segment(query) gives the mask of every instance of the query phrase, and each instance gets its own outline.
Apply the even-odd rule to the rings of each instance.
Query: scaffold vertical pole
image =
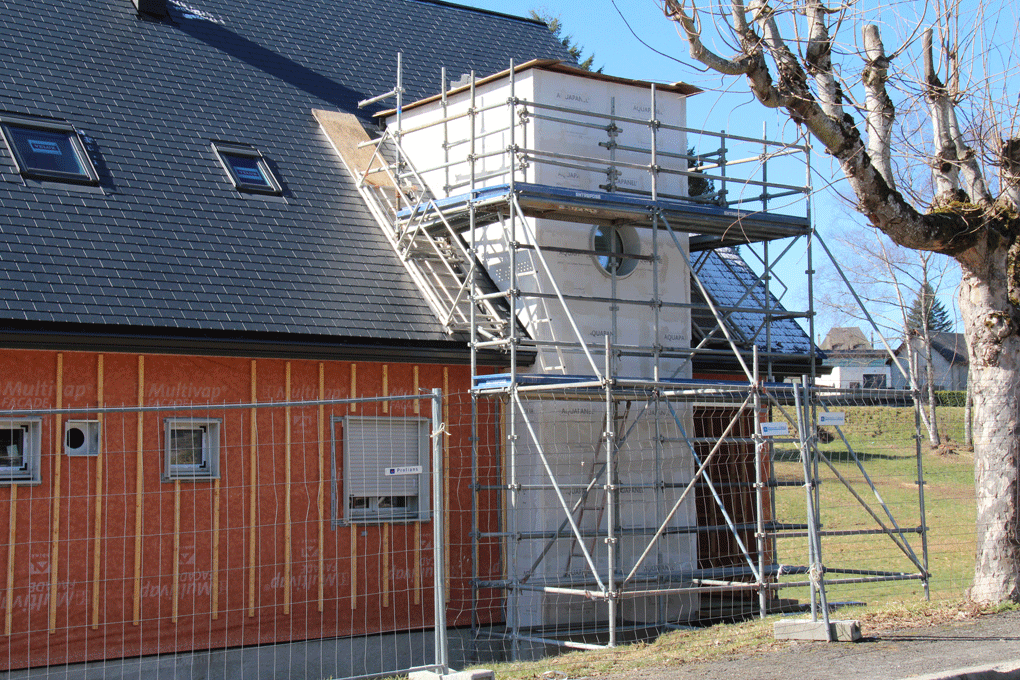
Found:
[[[617,540],[616,531],[617,478],[615,461],[616,453],[616,442],[613,394],[612,349],[611,337],[606,335],[605,342],[606,375],[604,379],[606,411],[605,432],[604,438],[606,457],[606,486],[607,526],[607,562],[606,593],[608,604],[609,636],[609,647],[617,646],[617,615],[619,595],[616,591],[616,581],[615,577],[617,556],[616,544]]]
[[[753,348],[753,372],[755,379],[751,386],[754,396],[754,407],[755,429],[759,434],[755,437],[754,444],[756,523],[756,541],[758,565],[758,576],[759,614],[760,618],[765,618],[767,611],[767,587],[765,581],[766,576],[765,567],[766,545],[764,513],[764,490],[763,469],[765,454],[765,440],[760,434],[760,427],[762,408],[759,354],[756,344]]]
[[[445,675],[449,669],[448,642],[446,626],[446,566],[444,554],[445,546],[447,540],[443,518],[445,510],[444,481],[446,474],[443,463],[444,435],[443,411],[442,406],[443,393],[441,389],[433,389],[431,393],[432,427],[432,488],[434,513],[433,518],[434,603],[435,663],[441,675]]]
[[[809,578],[811,597],[812,621],[817,622],[820,608],[828,642],[833,641],[824,581],[825,575],[820,543],[816,488],[818,481],[817,474],[812,464],[812,456],[807,431],[812,425],[809,417],[806,383],[808,379],[806,375],[801,378],[801,384],[793,386],[797,419],[798,435],[806,496],[806,512],[808,523],[809,561]]]

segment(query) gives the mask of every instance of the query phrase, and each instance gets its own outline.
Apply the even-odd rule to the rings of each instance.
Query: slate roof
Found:
[[[511,59],[570,58],[543,24],[424,0],[171,0],[168,16],[160,20],[138,15],[130,0],[0,0],[0,111],[66,119],[85,135],[89,153],[101,177],[101,192],[24,181],[0,143],[0,286],[0,318],[6,331],[90,323],[90,328],[190,335],[272,334],[371,339],[375,342],[450,342],[375,225],[311,114],[312,107],[357,112],[356,101],[389,90],[394,84],[396,52],[403,51],[407,97],[413,100],[438,91],[441,65],[452,79],[472,69],[485,74],[506,68]],[[265,155],[284,188],[283,200],[242,195],[231,186],[211,149],[211,140],[253,144]],[[357,113],[368,121],[373,108]]]
[[[5,346],[63,346],[73,341],[93,348],[102,339],[134,350],[201,351],[211,348],[241,354],[330,353],[341,343],[368,352],[383,346],[440,352],[463,359],[467,347],[444,332],[387,244],[311,114],[313,107],[354,112],[367,122],[390,101],[359,112],[356,101],[390,90],[394,83],[396,52],[402,51],[407,102],[438,92],[441,66],[452,81],[472,69],[485,75],[534,58],[571,59],[555,37],[540,23],[430,0],[169,0],[168,16],[158,19],[137,14],[130,0],[0,0],[0,112],[54,117],[70,122],[82,133],[101,180],[101,191],[23,180],[4,148],[0,148],[0,323]],[[210,148],[213,140],[255,145],[264,155],[284,188],[282,200],[237,193]],[[734,296],[729,283],[754,276],[734,251],[709,254],[703,276],[721,305]],[[772,330],[776,349],[804,352],[811,342],[793,321],[780,321]],[[738,314],[731,321],[749,338],[761,320]]]
[[[767,299],[772,310],[782,310],[783,306],[771,292],[766,296],[765,286],[733,247],[700,253],[692,264],[716,305],[723,307],[765,308]],[[769,333],[774,351],[789,354],[808,354],[811,349],[811,340],[793,318],[773,320]],[[747,347],[756,344],[763,350],[766,344],[766,333],[763,322],[764,314],[748,312],[732,312],[727,319],[730,328],[734,333],[737,344]],[[716,324],[715,317],[708,311],[695,308],[692,312],[692,319],[695,325],[709,332]],[[692,298],[697,297],[692,286]]]

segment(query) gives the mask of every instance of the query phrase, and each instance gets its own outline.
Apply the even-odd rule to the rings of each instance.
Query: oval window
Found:
[[[605,273],[619,277],[628,275],[636,268],[638,260],[625,255],[635,255],[639,253],[639,242],[635,230],[631,227],[607,226],[597,225],[592,229],[591,245],[596,263]]]

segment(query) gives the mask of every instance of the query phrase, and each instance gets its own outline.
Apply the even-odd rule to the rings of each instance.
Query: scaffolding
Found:
[[[481,80],[472,73],[451,87],[444,69],[438,96],[406,105],[400,61],[395,89],[362,105],[396,98],[380,137],[334,142],[372,213],[447,331],[470,338],[474,401],[498,403],[498,423],[472,421],[472,442],[480,442],[478,427],[496,427],[502,463],[499,471],[471,469],[474,609],[493,592],[504,605],[504,625],[491,626],[475,615],[476,638],[505,640],[514,659],[545,652],[547,645],[583,649],[614,645],[628,635],[705,619],[707,597],[726,593],[742,603],[743,613],[765,614],[777,607],[780,588],[807,589],[812,619],[829,624],[828,584],[929,579],[919,443],[917,459],[919,524],[900,526],[833,416],[822,421],[833,424],[875,498],[856,490],[818,446],[819,415],[854,395],[814,387],[813,309],[810,145],[686,128],[683,99],[697,90],[680,84],[664,86],[587,73],[552,61],[529,62]],[[819,478],[830,467],[876,525],[858,532],[890,538],[907,562],[905,569],[868,570],[830,566],[823,560]],[[803,263],[808,277],[805,309],[787,309],[777,266],[792,259]],[[804,488],[804,522],[783,523],[776,517],[775,494],[784,487]],[[609,92],[601,109],[580,94],[551,100],[540,95],[564,81]],[[802,467],[799,480],[777,479],[773,460],[781,447],[794,449]],[[778,558],[778,536],[806,538],[805,562],[788,564]],[[500,552],[502,572],[496,577],[476,571],[481,550]],[[562,139],[585,138],[588,152],[544,145],[550,125]],[[913,404],[903,392],[869,390],[870,404]],[[567,287],[580,262],[593,267],[594,288]],[[698,543],[709,534],[728,546],[724,555],[704,555]],[[483,357],[502,352],[507,369],[497,375],[482,370]],[[501,508],[497,531],[478,521],[480,507]],[[737,245],[759,261],[756,274],[733,249]],[[712,190],[690,197],[691,179],[710,183]],[[550,169],[567,182],[548,181]]]

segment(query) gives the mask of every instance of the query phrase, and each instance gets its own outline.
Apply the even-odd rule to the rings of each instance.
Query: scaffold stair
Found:
[[[460,235],[445,219],[442,208],[425,186],[394,136],[387,133],[376,139],[370,139],[360,121],[353,115],[334,111],[313,110],[313,114],[354,179],[359,193],[405,268],[448,333],[469,333],[472,325],[472,304],[474,325],[479,336],[490,339],[507,337],[510,320],[508,307],[496,297],[487,297],[474,305],[472,298],[497,292],[482,265]]]

